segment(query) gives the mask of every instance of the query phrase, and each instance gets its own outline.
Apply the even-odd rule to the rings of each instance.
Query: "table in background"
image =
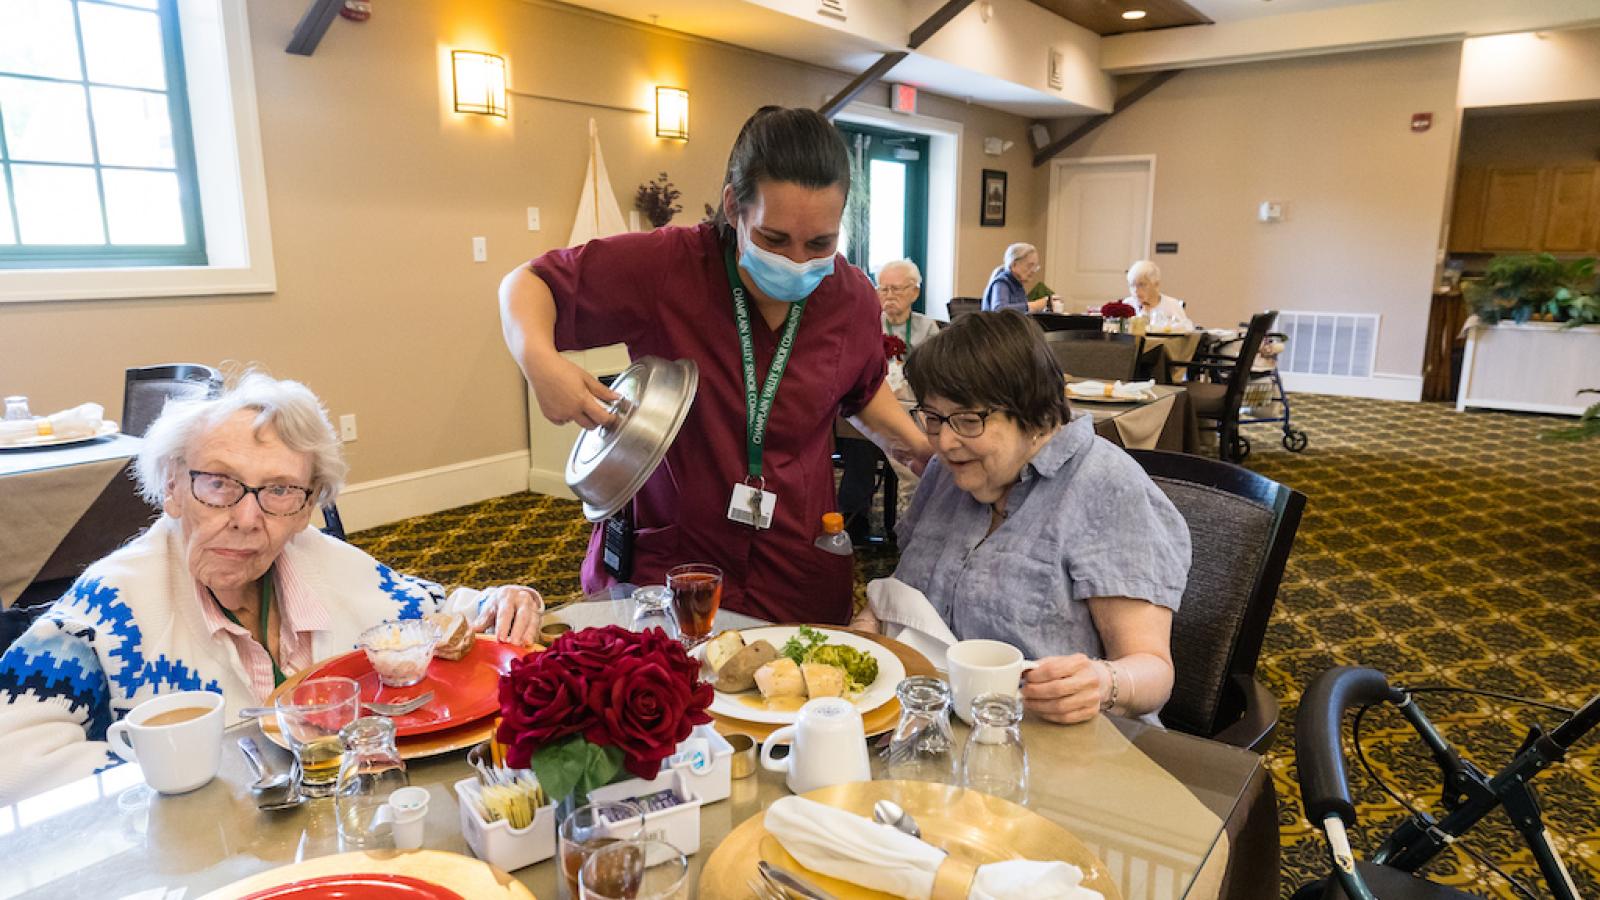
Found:
[[[1156,395],[1155,400],[1118,403],[1074,400],[1068,395],[1074,412],[1092,415],[1097,434],[1127,449],[1156,449],[1166,451],[1194,453],[1199,443],[1197,419],[1185,387],[1170,385],[1155,385],[1152,390]]]
[[[1100,717],[1080,726],[1054,726],[1029,718],[1023,728],[1032,766],[1030,808],[1071,830],[1102,858],[1127,900],[1208,899],[1219,895],[1242,898],[1275,896],[1278,846],[1270,782],[1257,754],[1125,720]],[[158,888],[186,887],[190,899],[270,867],[339,852],[332,800],[315,801],[287,813],[266,813],[256,810],[235,738],[252,733],[282,770],[288,754],[265,741],[254,724],[234,727],[225,741],[221,774],[207,786],[186,795],[156,798],[146,806],[118,803],[126,788],[140,783],[137,766],[121,766],[0,811],[0,896],[128,898]],[[471,855],[461,834],[454,782],[473,775],[461,753],[407,763],[412,783],[430,789],[424,847]],[[702,807],[701,850],[689,857],[692,883],[698,883],[700,868],[728,832],[788,793],[778,774],[758,770],[757,776],[733,781],[730,799]],[[631,600],[570,605],[552,615],[579,627],[628,620]],[[557,865],[552,859],[513,874],[542,900],[557,898]],[[717,625],[738,628],[761,624],[745,615],[722,613]],[[1237,876],[1271,881],[1240,884]]]
[[[132,461],[143,444],[140,438],[118,435],[86,443],[55,448],[0,450],[0,604],[10,606],[28,585],[36,581],[76,578],[86,567],[130,539],[154,517],[154,510],[139,497],[132,475]]]

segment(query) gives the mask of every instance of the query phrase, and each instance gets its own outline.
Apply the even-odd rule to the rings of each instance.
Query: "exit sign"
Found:
[[[893,111],[906,114],[915,114],[917,105],[917,90],[914,86],[906,84],[891,84],[890,89],[890,106]]]

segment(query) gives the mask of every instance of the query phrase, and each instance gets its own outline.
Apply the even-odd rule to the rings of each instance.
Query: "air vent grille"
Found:
[[[1279,358],[1280,369],[1287,373],[1357,377],[1369,377],[1373,370],[1379,321],[1379,315],[1320,312],[1282,311],[1277,319],[1276,330],[1288,335],[1288,346]]]

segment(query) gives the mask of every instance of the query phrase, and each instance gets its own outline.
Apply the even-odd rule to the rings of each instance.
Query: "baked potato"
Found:
[[[718,670],[715,685],[716,690],[726,693],[736,693],[749,690],[756,686],[755,674],[760,668],[778,657],[777,649],[766,640],[757,640],[744,646],[724,662]]]
[[[717,635],[706,644],[704,658],[714,673],[720,673],[724,665],[746,645],[743,637],[737,630],[728,630]]]

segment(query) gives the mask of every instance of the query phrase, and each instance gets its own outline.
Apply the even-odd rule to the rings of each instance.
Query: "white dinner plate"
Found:
[[[904,665],[890,649],[868,639],[846,632],[822,626],[810,626],[826,635],[828,643],[849,646],[872,655],[878,661],[878,675],[874,682],[852,701],[862,714],[875,709],[894,698],[897,687],[906,676]],[[741,698],[759,696],[759,691],[753,690],[733,695],[717,691],[710,711],[724,717],[765,724],[793,724],[798,712],[767,710],[744,702]],[[766,640],[780,651],[787,640],[799,632],[798,626],[765,626],[739,629],[747,644],[759,640]],[[693,650],[692,654],[703,662],[704,643]],[[707,666],[703,674],[707,679],[715,677]]]
[[[33,438],[23,442],[0,443],[0,450],[28,450],[66,446],[98,440],[118,433],[118,423],[108,420],[102,422],[94,435],[68,437],[54,436]]]

